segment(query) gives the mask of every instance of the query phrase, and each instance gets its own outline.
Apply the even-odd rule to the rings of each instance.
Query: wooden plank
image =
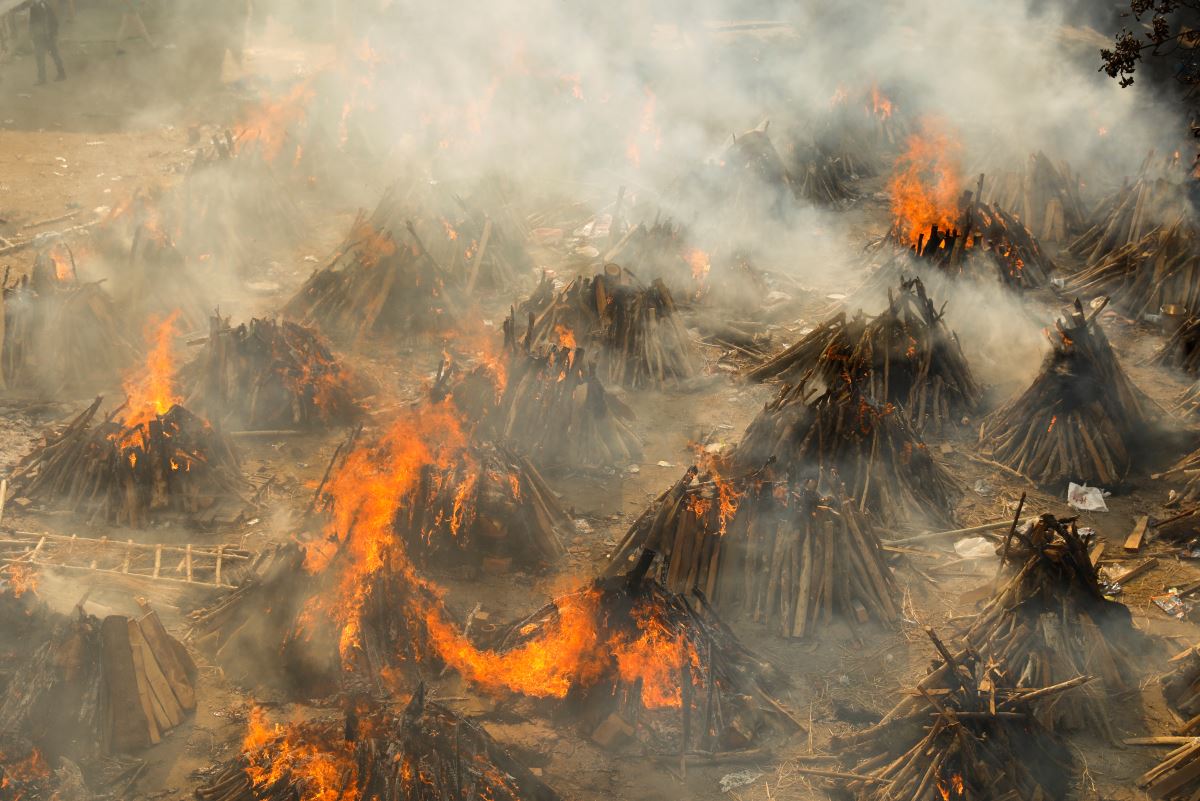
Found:
[[[155,654],[142,632],[139,622],[130,620],[130,643],[140,651],[146,678],[156,701],[163,712],[165,720],[160,724],[160,729],[166,730],[175,727],[183,721],[184,713],[174,694],[171,686],[156,658]]]
[[[148,610],[146,614],[138,620],[139,627],[165,677],[169,683],[179,705],[185,711],[194,710],[196,704],[194,688],[188,676],[190,667],[179,658],[179,654],[173,640],[166,631],[154,610]]]
[[[145,718],[141,711],[141,704],[134,672],[132,653],[129,643],[128,618],[121,616],[110,616],[103,621],[100,628],[101,648],[101,661],[109,708],[112,712],[111,728],[109,741],[114,752],[130,752],[143,748],[151,742],[150,731]]]
[[[186,573],[186,581],[190,583],[193,579],[192,560],[192,547],[190,543],[186,547],[185,559]]]
[[[1147,572],[1157,566],[1159,560],[1155,557],[1150,557],[1135,566],[1123,572],[1113,580],[1117,583],[1123,584]]]
[[[156,711],[155,704],[146,676],[142,651],[143,650],[130,640],[129,645],[133,666],[133,675],[135,680],[139,702],[149,730],[151,743],[156,743],[160,741],[160,731],[158,723],[162,714],[161,708]],[[129,635],[129,626],[131,622],[126,617],[125,619],[127,640]]]
[[[1106,546],[1106,542],[1100,541],[1093,546],[1089,554],[1089,558],[1093,566],[1097,566],[1103,556]]]
[[[217,551],[215,565],[215,570],[214,583],[219,584],[221,583],[222,561],[222,553],[224,546],[218,546]]]
[[[1126,539],[1123,546],[1126,551],[1137,552],[1142,546],[1149,524],[1149,517],[1143,515],[1138,518],[1136,522],[1133,530]]]
[[[128,547],[126,549],[121,571],[128,574],[131,561],[133,540],[129,539],[127,542]]]
[[[152,577],[157,578],[159,577],[161,568],[162,552],[162,546],[160,543],[155,550],[154,567]]]

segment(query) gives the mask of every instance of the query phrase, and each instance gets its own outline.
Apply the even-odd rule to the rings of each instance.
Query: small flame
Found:
[[[12,562],[4,569],[7,581],[7,588],[13,596],[19,598],[27,592],[32,592],[36,595],[38,583],[38,573],[32,565],[16,562]]]
[[[555,324],[554,331],[560,348],[575,349],[577,346],[576,338],[570,328],[563,324]]]
[[[1051,420],[1048,426],[1047,431],[1048,434],[1052,432],[1056,424],[1057,420],[1057,415],[1053,415]]]
[[[709,255],[704,251],[697,249],[687,249],[683,255],[684,259],[689,265],[691,269],[693,279],[699,283],[704,283],[708,276],[711,269],[711,264]]]
[[[891,117],[893,112],[893,105],[891,100],[881,92],[877,84],[872,84],[871,89],[871,98],[872,110],[875,115],[881,119],[887,119]]]

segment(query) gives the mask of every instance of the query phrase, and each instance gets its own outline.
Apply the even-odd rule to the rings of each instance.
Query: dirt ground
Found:
[[[477,694],[453,676],[427,676],[436,697],[472,716],[541,772],[567,799],[735,799],[739,801],[823,798],[818,782],[794,771],[798,757],[824,752],[831,734],[849,728],[837,711],[849,705],[883,713],[927,666],[931,653],[921,628],[931,626],[951,637],[974,606],[963,597],[994,579],[995,560],[976,560],[941,573],[936,566],[952,560],[951,539],[912,546],[896,570],[907,616],[897,631],[836,625],[812,640],[785,641],[746,621],[734,621],[745,642],[794,677],[794,688],[783,699],[810,730],[755,762],[698,767],[682,779],[674,767],[638,753],[609,754],[572,729],[538,718],[524,722],[496,722],[496,701]],[[0,237],[50,231],[96,218],[140,188],[177,182],[196,147],[189,131],[199,126],[229,124],[271,79],[305,69],[306,60],[282,40],[250,50],[245,66],[228,68],[223,88],[208,96],[167,103],[146,86],[157,54],[134,43],[123,57],[108,52],[111,43],[71,31],[105,29],[105,20],[81,20],[63,36],[70,80],[33,88],[33,64],[28,54],[0,64]],[[586,524],[568,544],[569,559],[551,574],[492,576],[469,582],[442,575],[453,611],[463,615],[480,600],[492,616],[513,620],[599,569],[634,517],[685,469],[697,439],[733,443],[773,392],[771,387],[742,383],[720,365],[721,351],[706,349],[706,377],[687,392],[625,394],[637,413],[636,430],[645,438],[645,460],[610,474],[551,475],[552,484],[575,519]],[[1080,525],[1094,527],[1107,544],[1108,559],[1128,562],[1156,554],[1160,565],[1126,586],[1124,597],[1138,625],[1160,642],[1146,657],[1142,692],[1115,726],[1124,737],[1167,733],[1177,722],[1163,702],[1156,679],[1168,656],[1199,637],[1196,623],[1169,618],[1148,600],[1151,595],[1200,577],[1200,569],[1155,542],[1134,556],[1120,548],[1139,514],[1162,515],[1168,487],[1144,477],[1112,494],[1105,513],[1080,513]],[[201,702],[195,716],[144,755],[149,765],[129,794],[131,798],[181,799],[193,796],[193,771],[236,753],[251,702],[266,702],[281,720],[299,711],[275,698],[251,698],[202,661]],[[240,530],[202,536],[254,549],[294,536],[312,488],[345,432],[245,440],[246,470],[277,475],[279,489],[272,514],[251,521]],[[963,527],[1010,517],[1021,491],[1029,492],[1028,508],[1066,514],[1065,490],[1047,493],[973,459],[975,428],[968,424],[954,438],[931,444],[966,489],[958,514]],[[277,290],[256,294],[240,313],[268,313],[286,299],[313,269],[307,255],[322,260],[334,249],[356,211],[352,206],[329,207],[319,192],[302,198],[317,224],[248,279],[275,281]],[[1161,749],[1114,746],[1084,732],[1071,739],[1085,766],[1080,798],[1130,799],[1140,797],[1132,781],[1162,756]],[[370,346],[354,356],[360,367],[386,386],[395,404],[418,400],[436,366],[443,343],[418,341]],[[86,398],[0,399],[0,460],[9,465],[27,451],[45,425],[74,412]],[[1183,382],[1146,363],[1161,333],[1106,312],[1104,323],[1134,381],[1168,409]],[[72,517],[10,507],[2,521],[15,529],[162,542],[195,541],[194,533],[166,528],[137,531],[93,530]],[[80,592],[75,583],[46,581],[47,600],[72,605]],[[123,591],[91,596],[87,611],[120,610],[130,599]],[[494,328],[514,298],[494,297],[485,300],[479,316]],[[37,248],[0,256],[0,265],[18,274],[29,270]],[[773,333],[781,346],[816,319],[809,315]],[[884,224],[882,205],[866,202],[858,211],[867,226]],[[750,782],[724,795],[720,778],[747,769]],[[159,604],[176,634],[186,633],[181,608]],[[816,296],[849,290],[856,276],[813,290]],[[1047,294],[1029,301],[1050,312],[1067,300]],[[374,422],[386,425],[387,409],[379,409]]]

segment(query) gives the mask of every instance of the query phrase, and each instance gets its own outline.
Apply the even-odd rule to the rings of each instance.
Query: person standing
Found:
[[[56,80],[61,81],[67,78],[58,45],[58,18],[48,0],[32,0],[29,7],[30,37],[33,45],[37,66],[38,76],[37,85],[46,84],[46,57],[48,53],[53,59],[57,72]]]

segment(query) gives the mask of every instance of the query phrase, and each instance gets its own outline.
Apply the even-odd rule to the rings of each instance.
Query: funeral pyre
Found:
[[[996,461],[1044,486],[1079,480],[1102,486],[1111,486],[1125,479],[1141,452],[1150,442],[1154,404],[1133,384],[1121,366],[1096,318],[1104,307],[1103,302],[1086,315],[1078,299],[1046,335],[1052,347],[1031,387],[988,417],[981,426],[980,441],[988,447]]]
[[[653,576],[670,591],[682,593],[699,591],[726,615],[739,612],[785,637],[802,637],[830,624],[835,616],[852,624],[895,623],[899,618],[898,592],[876,530],[852,499],[822,496],[814,481],[769,481],[762,470],[747,476],[724,477],[716,460],[710,459],[702,476],[695,467],[643,511],[614,552],[606,572],[616,576],[645,554],[652,559]]]
[[[944,799],[1011,799],[1019,801],[1069,797],[1078,765],[1069,745],[1037,721],[1033,711],[1035,704],[1051,702],[1088,680],[1080,675],[1056,685],[1021,688],[1013,686],[1013,673],[1007,665],[984,660],[970,650],[953,655],[931,629],[926,630],[940,655],[929,674],[877,724],[852,734],[834,737],[832,744],[846,764],[846,772],[809,771],[831,777],[847,797],[862,801]]]
[[[175,381],[175,316],[147,325],[149,352],[144,368],[127,373],[125,382],[126,402],[104,417],[99,416],[101,397],[68,424],[46,434],[43,443],[21,459],[10,479],[15,494],[113,524],[144,527],[154,521],[172,517],[200,527],[238,517],[246,503],[242,495],[246,488],[237,457],[228,441],[206,421],[184,408]]]
[[[323,801],[327,799],[394,801],[557,801],[559,796],[512,756],[481,727],[428,698],[422,685],[399,714],[378,707],[350,708],[342,720],[269,725],[261,708],[253,710],[240,756],[211,770],[195,796],[203,801]]]
[[[830,385],[849,380],[872,398],[895,404],[915,431],[937,431],[959,424],[962,418],[975,414],[983,393],[973,376],[956,336],[943,322],[944,310],[937,310],[919,278],[903,279],[896,293],[888,292],[888,307],[873,319],[858,315],[849,320],[843,311],[823,323],[786,350],[756,366],[746,374],[753,380],[776,378],[794,382],[813,372]]]
[[[545,307],[532,315],[525,338],[532,350],[548,349],[552,346],[596,349],[600,377],[606,382],[636,389],[657,388],[679,384],[695,376],[699,369],[692,342],[678,315],[672,295],[663,282],[657,279],[647,286],[619,266],[609,263],[603,272],[591,278],[576,278],[560,291]]]
[[[1139,683],[1133,657],[1145,650],[1141,635],[1134,629],[1129,608],[1104,596],[1108,590],[1091,559],[1092,535],[1080,534],[1074,517],[1061,519],[1046,513],[1011,531],[1000,553],[1018,571],[999,587],[967,631],[964,640],[983,660],[1007,666],[1013,688],[1028,690],[1058,684],[1084,673],[1098,679],[1079,691],[1070,704],[1037,705],[1033,713],[1047,728],[1099,731],[1114,739],[1110,721],[1117,717],[1115,704],[1128,704]]]
[[[315,330],[291,321],[256,318],[233,328],[228,318],[212,317],[203,351],[182,368],[181,375],[187,405],[227,427],[255,430],[326,427],[353,423],[363,412],[356,399],[361,393],[361,382]]]

